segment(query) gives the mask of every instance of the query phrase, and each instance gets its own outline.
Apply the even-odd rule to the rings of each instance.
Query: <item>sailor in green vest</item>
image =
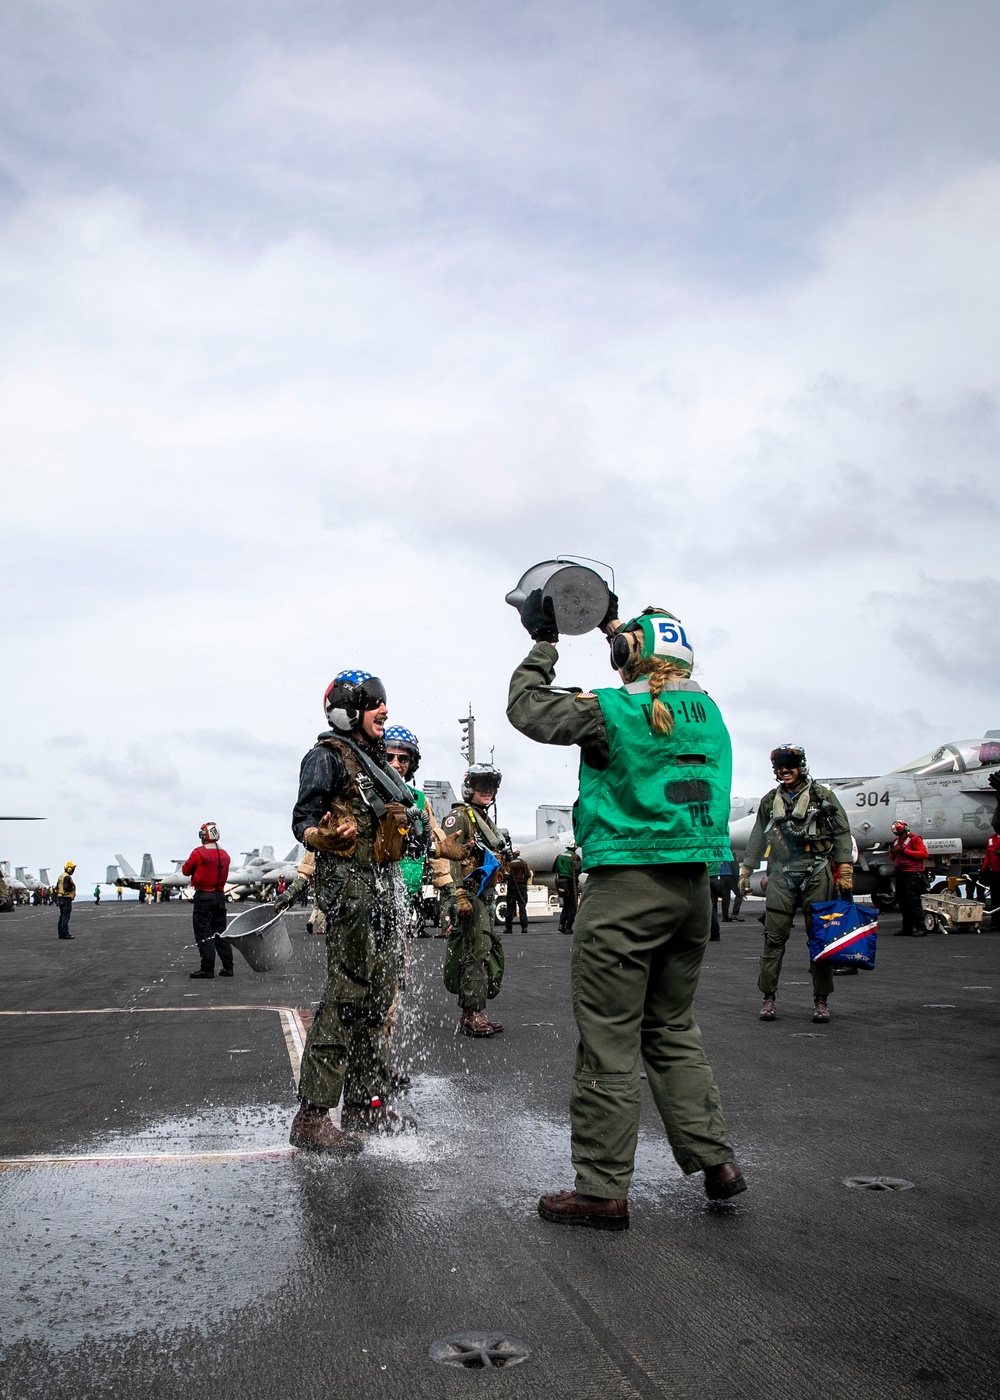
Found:
[[[652,608],[621,626],[614,594],[602,625],[622,685],[581,694],[553,688],[558,630],[539,590],[522,606],[522,621],[537,644],[511,677],[507,714],[515,729],[540,742],[581,747],[580,786],[572,823],[587,873],[575,926],[572,959],[573,1000],[579,1040],[570,1102],[575,1189],[542,1195],[538,1212],[547,1221],[625,1230],[640,1114],[640,1056],[675,1156],[685,1174],[703,1171],[706,1194],[713,1200],[729,1199],[747,1188],[725,1133],[720,1098],[691,1009],[711,927],[708,865],[731,859],[728,839],[731,769],[731,742],[717,706],[690,677],[694,656],[680,622],[664,609]]]
[[[419,766],[420,756],[418,741],[413,732],[401,725],[394,725],[386,728],[384,736],[387,762],[407,784],[416,806],[421,813],[427,813],[426,795],[410,781]],[[424,877],[424,856],[404,856],[399,867],[405,890],[408,908],[412,915],[415,909],[418,913],[418,932],[422,930],[423,924],[421,906]],[[429,822],[429,816],[423,819]]]
[[[740,889],[748,893],[750,876],[764,858],[768,860],[764,937],[758,984],[764,998],[759,1020],[776,1020],[776,996],[783,957],[796,908],[802,908],[807,927],[812,903],[833,899],[835,890],[850,897],[853,885],[853,843],[847,814],[831,789],[809,778],[805,750],[788,743],[771,751],[771,763],[779,785],[762,798],[740,868]],[[810,963],[814,1002],[813,1022],[824,1024],[831,1020],[827,1000],[833,989],[833,972],[827,963]]]
[[[417,736],[404,726],[392,725],[385,730],[386,754],[387,761],[407,783],[417,808],[423,815],[429,838],[425,857],[404,857],[400,864],[400,870],[411,906],[416,903],[418,916],[416,920],[416,936],[424,936],[424,918],[422,906],[422,891],[427,877],[435,889],[441,909],[449,907],[454,899],[455,893],[450,860],[437,853],[443,841],[446,845],[444,834],[424,792],[413,785],[412,781],[421,760]]]
[[[554,869],[556,880],[556,890],[562,899],[559,927],[559,933],[572,934],[577,910],[578,896],[577,878],[578,874],[578,845],[574,842],[556,858]]]

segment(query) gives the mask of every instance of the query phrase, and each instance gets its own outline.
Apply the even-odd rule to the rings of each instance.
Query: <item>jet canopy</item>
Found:
[[[1000,764],[1000,731],[990,731],[982,741],[958,741],[941,746],[933,751],[897,768],[892,772],[921,777],[959,773]]]

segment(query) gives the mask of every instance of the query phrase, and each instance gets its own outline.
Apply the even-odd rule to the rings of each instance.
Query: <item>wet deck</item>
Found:
[[[73,946],[59,947],[52,909],[0,915],[5,970],[0,1002],[0,1018],[5,1110],[0,1145],[0,1395],[6,1397],[276,1397],[511,1395],[576,1400],[642,1397],[911,1397],[996,1395],[998,1211],[992,1180],[1000,1005],[1000,936],[989,934],[907,940],[882,937],[877,974],[838,979],[830,1027],[813,1028],[804,947],[788,955],[776,1024],[756,1022],[758,924],[729,925],[706,959],[698,1010],[736,1146],[753,1187],[735,1207],[707,1208],[697,1179],[681,1178],[647,1102],[628,1234],[607,1235],[543,1225],[533,1210],[539,1190],[570,1184],[565,1103],[575,1041],[568,1001],[569,942],[547,921],[510,940],[505,992],[495,1007],[507,1030],[492,1042],[456,1039],[454,1007],[439,981],[440,941],[415,944],[410,1009],[398,1046],[415,1079],[406,1106],[421,1122],[418,1136],[375,1143],[355,1162],[323,1161],[286,1152],[287,1125],[294,1110],[295,1008],[309,1008],[321,990],[323,949],[292,916],[296,959],[288,976],[257,976],[238,957],[233,981],[193,982],[188,907],[127,904],[76,909]],[[531,1349],[527,1362],[495,1374],[446,1369],[426,1358],[434,1338],[479,1330],[520,1339]],[[847,1190],[842,1179],[855,1174],[909,1178],[916,1189],[899,1193]]]

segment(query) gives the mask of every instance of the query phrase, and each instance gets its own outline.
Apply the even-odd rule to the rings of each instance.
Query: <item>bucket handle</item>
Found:
[[[614,571],[612,566],[602,561],[586,556],[579,556],[571,554],[560,554],[555,557],[555,562],[577,562],[584,561],[588,563],[596,563],[602,568],[607,569],[611,575],[611,591],[616,593]]]

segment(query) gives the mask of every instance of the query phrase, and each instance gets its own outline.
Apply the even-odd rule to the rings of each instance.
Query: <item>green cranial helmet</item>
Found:
[[[650,606],[622,626],[611,639],[611,665],[619,671],[630,662],[655,658],[666,659],[690,675],[693,668],[694,654],[681,622],[668,610]]]

